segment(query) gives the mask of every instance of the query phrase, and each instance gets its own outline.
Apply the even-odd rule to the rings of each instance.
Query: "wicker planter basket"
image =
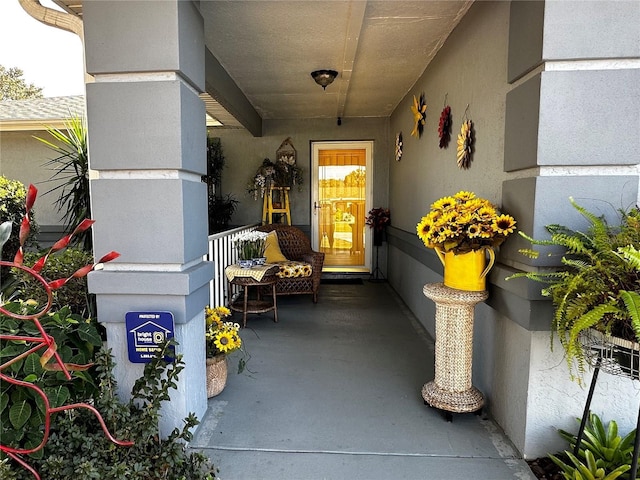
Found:
[[[227,361],[225,355],[218,355],[214,357],[206,359],[206,375],[207,397],[210,398],[216,396],[222,392],[225,387],[227,378]]]

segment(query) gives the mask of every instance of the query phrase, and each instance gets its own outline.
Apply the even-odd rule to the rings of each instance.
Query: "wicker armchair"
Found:
[[[314,303],[318,302],[318,292],[320,284],[325,253],[313,251],[311,246],[310,241],[303,231],[295,227],[279,224],[268,224],[257,227],[257,231],[268,232],[276,230],[278,238],[278,243],[283,254],[288,260],[306,262],[312,265],[312,274],[310,277],[282,278],[278,279],[276,286],[276,295],[311,294]]]

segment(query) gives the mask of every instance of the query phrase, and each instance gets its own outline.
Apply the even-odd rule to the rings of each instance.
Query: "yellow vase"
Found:
[[[492,267],[495,261],[495,254],[493,250],[487,246],[479,250],[474,250],[467,253],[457,254],[451,251],[445,252],[437,248],[435,250],[440,260],[444,267],[444,285],[455,289],[471,291],[482,291],[486,289],[486,276]],[[489,258],[488,265],[485,252],[488,252]]]

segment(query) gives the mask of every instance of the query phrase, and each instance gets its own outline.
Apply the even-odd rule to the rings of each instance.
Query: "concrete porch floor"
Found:
[[[278,323],[273,323],[272,313],[249,316],[247,326],[241,333],[250,357],[247,373],[236,374],[234,357],[230,357],[230,373],[225,391],[208,401],[208,410],[190,445],[208,455],[219,469],[220,480],[284,480],[431,479],[534,480],[533,474],[497,425],[485,415],[454,415],[453,422],[447,424],[442,413],[424,405],[420,392],[423,384],[433,379],[433,342],[387,283],[373,283],[365,280],[362,285],[321,285],[318,304],[313,304],[309,296],[278,297]]]

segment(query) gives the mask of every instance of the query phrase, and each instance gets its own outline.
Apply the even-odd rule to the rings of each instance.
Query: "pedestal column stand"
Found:
[[[466,291],[449,288],[440,283],[425,285],[423,289],[424,295],[436,303],[435,328],[436,333],[435,344],[435,379],[422,387],[422,394],[425,404],[444,411],[447,421],[452,421],[452,413],[480,412],[484,404],[483,394],[472,385],[472,356],[474,309],[475,305],[487,299],[488,291]]]
[[[384,230],[378,230],[375,228],[373,228],[373,237],[374,241],[373,243],[376,250],[375,261],[375,268],[370,275],[369,280],[374,283],[377,282],[385,282],[386,280],[384,276],[379,268],[379,249],[383,242]]]
[[[573,453],[577,457],[582,444],[585,428],[591,412],[590,408],[600,370],[610,374],[625,377],[634,380],[640,380],[640,373],[638,366],[640,354],[632,348],[625,348],[602,339],[594,338],[590,332],[582,340],[585,355],[594,369],[593,375],[584,409],[582,418]],[[638,471],[638,461],[640,454],[640,434],[636,433],[634,443],[630,470],[625,478],[636,479]],[[628,356],[628,365],[621,365],[615,355],[622,353]],[[640,432],[640,409],[639,409],[636,427],[636,432]]]

